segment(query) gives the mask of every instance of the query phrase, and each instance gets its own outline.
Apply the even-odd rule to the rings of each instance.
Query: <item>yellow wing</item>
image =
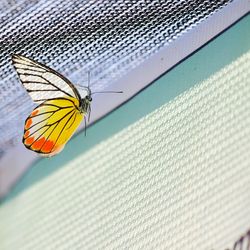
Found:
[[[26,120],[24,130],[23,143],[27,148],[45,156],[49,157],[54,155],[60,152],[73,134],[81,122],[84,116],[79,110],[79,100],[72,97],[68,98],[61,97],[47,100],[35,108],[28,118]]]

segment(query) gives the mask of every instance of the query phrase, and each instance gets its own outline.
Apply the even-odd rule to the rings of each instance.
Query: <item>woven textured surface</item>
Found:
[[[112,1],[107,0],[99,1],[85,1],[77,0],[73,1],[57,0],[5,0],[0,2],[0,19],[1,23],[0,36],[0,155],[10,147],[17,144],[21,137],[24,121],[31,109],[32,103],[17,79],[10,62],[10,54],[15,53],[20,53],[45,63],[59,71],[68,77],[75,83],[81,85],[87,85],[87,72],[91,71],[91,85],[96,90],[103,89],[139,65],[146,59],[177,38],[194,27],[214,13],[234,1],[231,0],[205,1],[154,0]]]
[[[250,51],[203,82],[199,83],[173,100],[73,160],[56,172],[29,188],[0,208],[0,235],[4,238],[0,242],[1,250],[24,249],[180,249],[224,249],[233,247],[233,242],[250,227],[249,218],[250,199],[248,193],[250,182]]]

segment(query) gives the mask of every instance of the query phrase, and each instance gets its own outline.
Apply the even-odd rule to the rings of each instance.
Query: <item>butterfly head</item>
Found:
[[[92,99],[92,97],[91,90],[88,88],[85,89],[87,92],[84,98],[81,99],[81,105],[80,110],[81,112],[86,114],[87,113],[89,112]]]
[[[88,100],[89,104],[92,100],[91,94],[87,95],[85,98],[87,102]]]
[[[92,100],[92,93],[90,88],[88,87],[86,87],[85,90],[86,90],[86,94],[84,98],[83,97],[82,102],[89,103],[90,104]]]
[[[81,112],[84,113],[89,113],[91,109],[90,107],[92,100],[92,95],[96,94],[109,93],[124,93],[121,91],[99,91],[91,92],[91,90],[88,85],[88,87],[83,88],[87,91],[87,93],[84,98],[81,99]]]

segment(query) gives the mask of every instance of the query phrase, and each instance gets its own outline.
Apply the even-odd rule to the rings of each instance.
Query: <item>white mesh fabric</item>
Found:
[[[216,73],[208,79],[198,84],[140,120],[91,149],[10,201],[0,208],[0,235],[2,239],[0,243],[1,250],[25,249],[177,249],[233,249],[233,242],[250,227],[249,206],[250,168],[250,51]]]
[[[112,1],[108,0],[96,1],[88,1],[76,0],[72,1],[58,0],[5,0],[0,3],[0,92],[0,157],[6,150],[19,142],[22,135],[23,123],[31,109],[31,101],[18,80],[10,62],[11,54],[16,53],[22,54],[47,64],[67,76],[76,84],[87,85],[87,72],[91,71],[91,83],[93,88],[99,90],[107,87],[116,80],[125,75],[152,55],[184,33],[191,29],[221,9],[237,0],[200,1],[158,0],[126,0]]]

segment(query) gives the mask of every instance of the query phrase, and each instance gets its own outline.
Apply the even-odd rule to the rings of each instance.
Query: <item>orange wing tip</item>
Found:
[[[47,140],[44,144],[42,148],[41,149],[41,153],[47,153],[51,152],[54,147],[55,143],[55,142],[51,140]]]
[[[40,150],[43,145],[45,142],[45,138],[43,137],[35,141],[32,145],[31,149],[34,150]]]
[[[43,157],[48,157],[46,158],[52,157],[56,155],[62,151],[65,145],[60,145],[62,146],[58,146],[54,148],[53,152],[49,153],[45,154],[47,153],[41,153],[38,155],[41,155]]]
[[[28,118],[25,124],[25,128],[26,130],[30,128],[32,124],[32,119],[30,118]]]
[[[32,117],[38,114],[39,112],[39,110],[37,109],[35,110],[33,110],[31,114],[31,118]]]
[[[25,139],[29,136],[30,132],[28,129],[24,134],[24,139]]]
[[[24,144],[28,146],[30,145],[35,141],[34,137],[30,137],[24,140]]]

